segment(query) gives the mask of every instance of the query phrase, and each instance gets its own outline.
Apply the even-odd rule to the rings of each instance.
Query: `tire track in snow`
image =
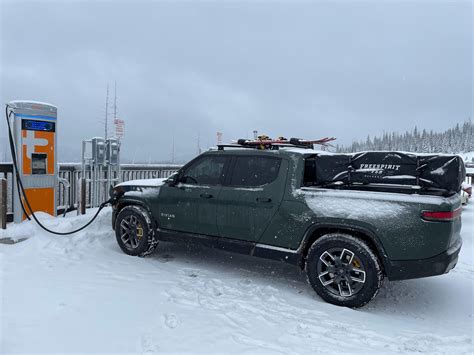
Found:
[[[443,337],[421,332],[397,331],[396,336],[389,336],[372,330],[363,323],[356,321],[351,323],[336,319],[326,312],[306,309],[290,304],[280,294],[280,290],[269,285],[265,286],[256,285],[247,278],[221,280],[210,277],[199,270],[184,270],[178,284],[166,292],[170,301],[183,305],[202,308],[208,311],[220,314],[225,318],[232,329],[232,339],[237,343],[262,351],[279,352],[283,349],[293,349],[298,345],[304,353],[304,349],[321,352],[338,350],[351,352],[357,346],[376,351],[450,352],[454,349],[461,352],[469,351],[472,347],[472,339],[467,336]],[[278,328],[280,336],[271,343],[257,332],[254,325]],[[346,310],[356,314],[360,311]],[[248,321],[251,314],[252,321]]]

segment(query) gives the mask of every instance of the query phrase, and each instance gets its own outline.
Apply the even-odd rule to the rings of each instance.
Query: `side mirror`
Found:
[[[173,187],[174,186],[178,183],[179,179],[179,173],[177,172],[175,172],[166,179],[166,183],[167,182],[169,186]]]

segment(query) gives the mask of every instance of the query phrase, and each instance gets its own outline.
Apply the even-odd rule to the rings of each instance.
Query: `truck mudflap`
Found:
[[[462,240],[460,237],[449,249],[442,253],[431,258],[415,260],[397,261],[389,261],[389,267],[385,270],[390,281],[420,278],[441,275],[447,273],[455,267],[457,263],[462,244]]]

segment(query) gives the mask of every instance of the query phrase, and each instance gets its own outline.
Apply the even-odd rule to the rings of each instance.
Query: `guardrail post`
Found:
[[[86,178],[81,176],[80,180],[79,189],[79,193],[78,210],[77,208],[78,215],[84,215],[86,212],[86,202],[87,204],[86,197]]]
[[[83,216],[86,212],[86,203],[87,205],[86,196],[86,181],[85,177],[81,179],[81,207],[80,211]]]
[[[2,229],[6,229],[7,219],[7,180],[4,178],[0,178],[0,228]]]

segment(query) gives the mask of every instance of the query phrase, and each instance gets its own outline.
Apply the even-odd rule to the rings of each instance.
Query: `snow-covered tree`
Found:
[[[384,131],[381,137],[374,137],[372,138],[368,135],[365,141],[353,142],[349,147],[337,145],[336,152],[350,152],[380,150],[396,150],[431,153],[456,153],[474,151],[474,125],[470,119],[461,125],[459,123],[455,126],[443,132],[433,132],[433,129],[428,132],[425,128],[420,131],[417,126],[411,131],[407,131],[402,134],[395,132],[389,133]]]

